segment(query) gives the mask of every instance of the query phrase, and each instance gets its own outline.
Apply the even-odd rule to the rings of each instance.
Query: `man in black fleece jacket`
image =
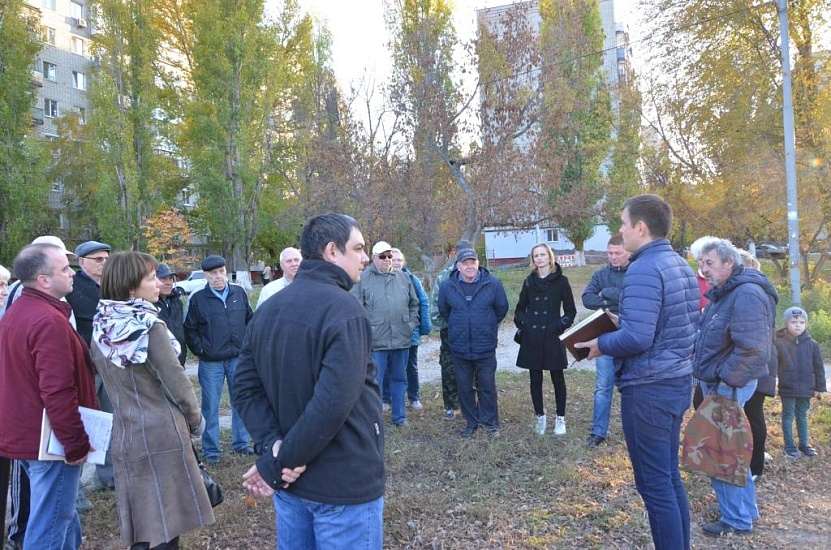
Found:
[[[311,219],[300,234],[303,260],[293,284],[263,303],[248,326],[234,383],[233,404],[242,417],[260,451],[264,453],[244,476],[244,487],[256,496],[273,496],[279,528],[276,540],[279,548],[381,548],[383,543],[384,439],[380,394],[371,357],[372,333],[366,311],[349,292],[368,260],[362,235],[356,220],[341,214],[328,214]]]

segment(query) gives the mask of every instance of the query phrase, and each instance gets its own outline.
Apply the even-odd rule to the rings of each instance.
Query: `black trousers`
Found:
[[[752,396],[745,404],[744,410],[750,424],[753,440],[753,451],[750,464],[750,470],[753,475],[762,475],[764,468],[764,457],[767,433],[766,422],[764,415],[764,403],[766,396],[756,391]]]

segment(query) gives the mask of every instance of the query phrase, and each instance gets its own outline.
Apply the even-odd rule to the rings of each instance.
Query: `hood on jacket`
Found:
[[[778,303],[779,297],[778,293],[773,285],[765,275],[757,270],[744,268],[740,266],[728,279],[723,286],[717,287],[712,287],[706,294],[707,298],[715,302],[719,300],[725,295],[739,286],[739,285],[751,283],[759,285],[764,291],[773,301],[774,305]]]

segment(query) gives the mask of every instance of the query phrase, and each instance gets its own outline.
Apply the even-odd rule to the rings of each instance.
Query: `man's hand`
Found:
[[[87,460],[90,454],[96,450],[91,444],[88,453],[81,458],[77,460],[72,462],[65,460],[63,461],[68,465],[75,466],[79,466],[84,464]]]
[[[288,487],[291,483],[295,482],[306,469],[305,465],[293,469],[289,468],[283,468],[281,474],[281,479],[285,482],[284,489]],[[272,453],[274,458],[277,457],[281,446],[282,440],[277,440],[272,447]]]
[[[269,497],[273,495],[275,491],[260,475],[255,463],[243,476],[243,488],[256,497]]]
[[[603,355],[598,346],[598,339],[596,338],[590,341],[575,343],[574,347],[578,349],[585,348],[589,349],[589,353],[587,357],[590,360]]]
[[[619,315],[611,312],[608,308],[605,311],[607,315],[608,315],[615,325],[615,326],[619,328],[620,326],[619,319]]]

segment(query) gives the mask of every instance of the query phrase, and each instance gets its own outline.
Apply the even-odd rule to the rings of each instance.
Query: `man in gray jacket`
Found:
[[[353,287],[352,292],[367,311],[371,324],[373,341],[371,354],[377,369],[377,382],[382,388],[385,373],[389,367],[391,379],[391,414],[393,425],[400,427],[408,425],[405,406],[405,395],[407,388],[406,369],[411,341],[412,332],[419,325],[419,300],[415,289],[406,273],[392,269],[392,246],[382,240],[373,245],[372,254],[372,264],[363,272],[360,282]]]

